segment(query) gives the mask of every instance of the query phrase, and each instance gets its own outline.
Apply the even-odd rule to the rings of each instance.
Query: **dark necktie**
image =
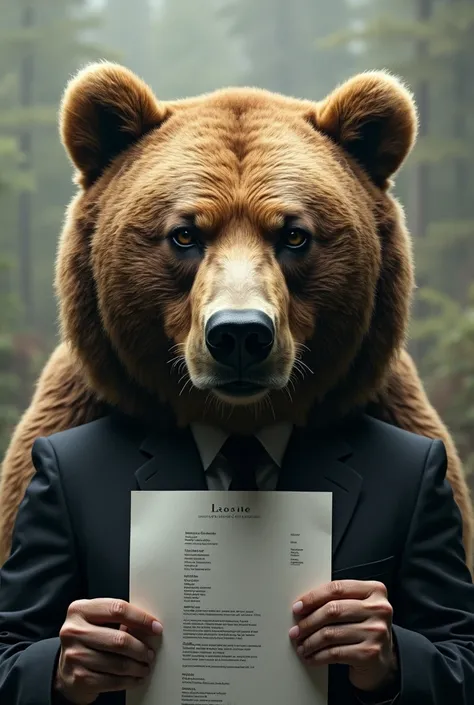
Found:
[[[229,465],[232,475],[232,479],[229,489],[236,491],[254,491],[258,489],[256,482],[256,470],[262,459],[263,448],[260,442],[254,435],[250,436],[230,436],[225,443],[221,450]]]

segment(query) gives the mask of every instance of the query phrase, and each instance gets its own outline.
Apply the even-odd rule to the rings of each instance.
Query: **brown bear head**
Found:
[[[89,383],[101,398],[133,415],[155,418],[162,409],[169,409],[180,425],[199,419],[242,431],[285,419],[298,424],[328,420],[368,402],[383,382],[404,341],[412,291],[411,249],[401,209],[389,192],[390,180],[414,144],[417,122],[412,97],[399,81],[382,71],[357,75],[319,103],[290,98],[257,89],[228,89],[182,101],[160,102],[140,79],[119,65],[104,63],[85,68],[67,87],[61,110],[61,136],[77,172],[79,191],[69,209],[59,248],[57,280],[63,334],[82,362]]]

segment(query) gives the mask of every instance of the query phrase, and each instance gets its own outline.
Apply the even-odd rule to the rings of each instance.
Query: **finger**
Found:
[[[356,667],[367,666],[372,662],[376,662],[380,655],[380,646],[376,644],[362,644],[343,645],[339,645],[330,647],[311,654],[303,661],[311,665],[319,666],[335,664],[341,664]]]
[[[154,657],[154,650],[134,636],[121,630],[104,627],[94,626],[87,625],[87,630],[80,622],[76,623],[72,621],[64,625],[60,633],[61,639],[64,644],[78,642],[88,648],[97,651],[115,653],[142,663],[150,663]]]
[[[99,598],[101,599],[81,600],[72,603],[69,609],[69,615],[77,615],[92,624],[105,624],[110,623],[123,624],[134,629],[138,628],[146,631],[151,634],[161,634],[163,629],[161,623],[153,616],[123,600],[110,598]]]
[[[335,625],[327,626],[309,635],[298,645],[296,650],[299,656],[305,658],[319,651],[341,646],[341,645],[358,644],[363,643],[367,635],[362,624],[351,624],[349,625]]]
[[[72,654],[68,652],[68,662],[73,664],[76,663],[87,669],[87,670],[103,674],[124,677],[130,677],[142,679],[148,676],[150,672],[150,665],[119,655],[115,654],[97,651],[87,648],[79,648]]]
[[[145,630],[133,629],[122,624],[119,629],[129,634],[137,639],[141,642],[149,647],[149,648],[154,650],[156,645],[156,635],[151,635]]]
[[[304,617],[295,626],[290,629],[290,638],[300,640],[305,638],[310,634],[328,625],[335,623],[356,623],[366,620],[370,615],[370,610],[367,601],[346,599],[348,600],[335,600],[327,603],[318,609]]]
[[[95,694],[107,692],[113,692],[132,689],[141,683],[143,679],[127,676],[117,676],[109,675],[89,670],[85,668],[78,668],[74,674],[74,680],[76,684],[80,684],[81,691],[89,692]]]
[[[367,598],[375,592],[379,592],[386,596],[386,589],[384,584],[374,581],[341,580],[343,581],[334,581],[322,585],[300,597],[293,605],[293,612],[295,615],[302,616],[314,611],[328,602],[336,600],[351,599],[362,600]]]

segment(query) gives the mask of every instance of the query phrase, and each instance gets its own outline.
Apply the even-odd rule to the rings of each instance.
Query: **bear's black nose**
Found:
[[[238,310],[227,309],[216,312],[209,319],[206,325],[205,334],[207,348],[215,360],[222,364],[233,368],[236,372],[241,373],[250,366],[261,362],[267,358],[271,351],[274,340],[275,331],[273,323],[269,316],[262,311],[256,309]]]

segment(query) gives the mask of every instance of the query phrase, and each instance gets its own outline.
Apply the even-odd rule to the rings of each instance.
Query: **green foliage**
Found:
[[[433,289],[421,289],[419,296],[429,309],[425,319],[414,322],[412,336],[423,343],[426,351],[420,363],[422,373],[426,381],[428,393],[453,433],[463,456],[468,474],[474,472],[474,367],[474,285],[470,286],[468,303],[464,306],[453,299]]]
[[[438,84],[443,80],[449,80],[451,76],[450,67],[445,60],[464,52],[470,52],[472,44],[472,33],[474,29],[474,7],[471,2],[461,0],[453,2],[446,0],[432,3],[433,9],[429,19],[422,20],[416,17],[418,1],[396,0],[392,2],[373,0],[365,6],[357,23],[351,28],[336,32],[322,39],[326,48],[345,46],[356,41],[364,50],[360,53],[361,66],[380,64],[380,60],[393,71],[402,75],[411,83],[426,79]],[[417,47],[422,42],[424,46],[423,58],[417,52]]]
[[[56,325],[56,305],[54,300],[52,282],[55,250],[64,215],[64,209],[73,192],[72,171],[59,140],[57,125],[58,107],[63,90],[70,76],[86,61],[99,58],[106,53],[99,48],[98,34],[100,15],[89,10],[86,0],[0,0],[0,14],[2,21],[0,31],[0,185],[5,187],[0,193],[0,249],[16,263],[20,248],[19,201],[21,194],[29,193],[31,230],[31,275],[35,308],[33,325],[50,339],[52,346]],[[20,293],[19,266],[14,266],[10,282],[15,292]],[[28,154],[22,152],[24,143],[32,144]]]
[[[420,239],[415,242],[415,250],[418,274],[419,278],[431,282],[439,287],[448,288],[452,295],[456,295],[457,300],[464,301],[473,279],[474,269],[474,218],[465,220],[459,219],[447,220],[431,223],[428,230],[426,238]],[[455,279],[449,283],[445,281],[447,267],[455,271]]]
[[[8,293],[0,293],[0,459],[6,449],[13,426],[17,421],[20,413],[19,398],[21,386],[20,377],[14,372],[16,348],[13,332],[16,318],[18,314],[14,301]],[[7,284],[10,267],[5,261],[0,261],[0,291],[7,289]]]
[[[17,139],[14,133],[16,126],[14,111],[10,108],[12,94],[15,88],[15,77],[10,73],[0,77],[0,188],[18,191],[22,189],[32,190],[34,186],[32,171],[25,172],[22,168],[22,156]],[[17,114],[17,118],[24,117]]]
[[[411,164],[424,163],[435,165],[440,165],[454,159],[474,159],[474,144],[466,144],[465,140],[453,137],[442,137],[428,136],[425,138],[420,138],[416,149],[411,159]]]

